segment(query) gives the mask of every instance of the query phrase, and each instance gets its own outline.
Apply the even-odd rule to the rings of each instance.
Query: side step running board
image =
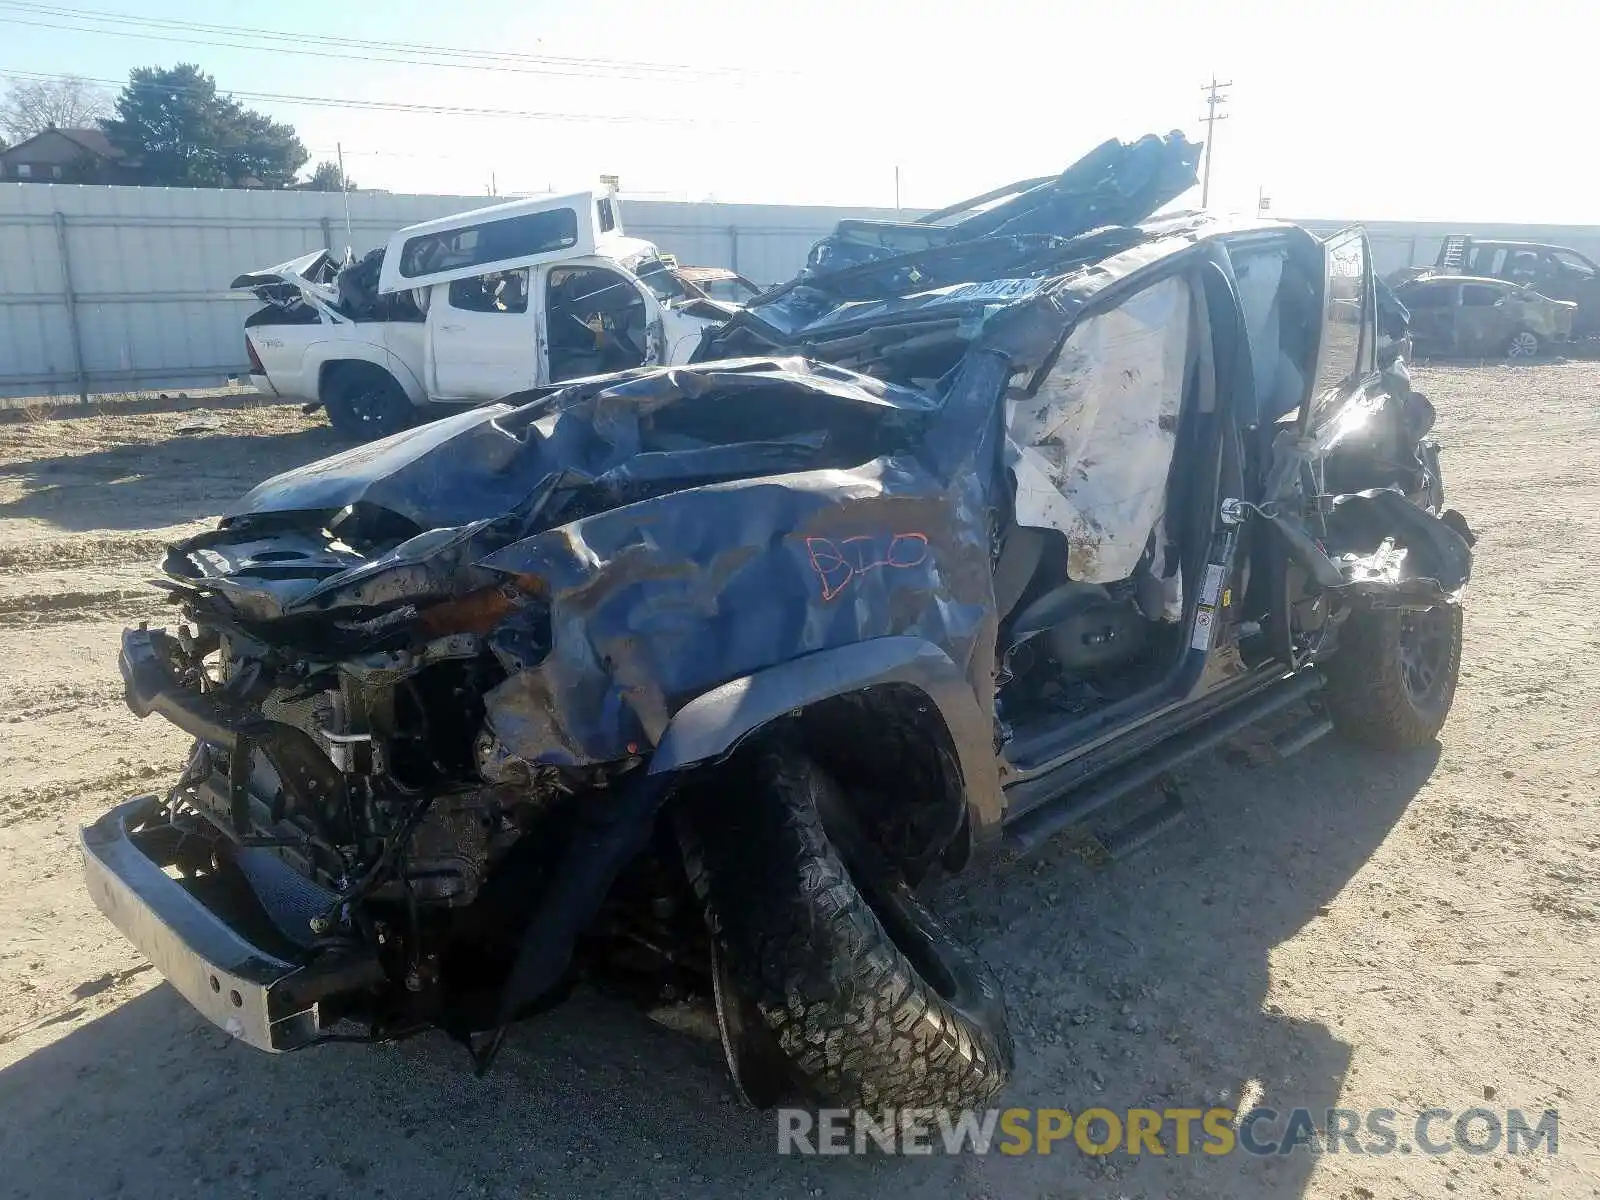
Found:
[[[1178,823],[1186,816],[1187,810],[1181,791],[1174,781],[1164,780],[1162,784],[1163,800],[1157,805],[1134,817],[1115,829],[1103,832],[1096,839],[1107,859],[1118,860],[1127,858]]]
[[[1333,731],[1333,722],[1325,715],[1317,713],[1302,724],[1281,734],[1271,742],[1272,751],[1278,759],[1286,759],[1311,745]]]
[[[1300,700],[1323,686],[1322,674],[1309,668],[1247,697],[1166,740],[1141,757],[1113,769],[1091,782],[1063,793],[1032,808],[1005,829],[1005,839],[1013,850],[1024,855],[1035,851],[1059,831],[1082,822],[1109,805],[1151,785],[1165,773],[1193,757],[1210,750],[1243,729]]]

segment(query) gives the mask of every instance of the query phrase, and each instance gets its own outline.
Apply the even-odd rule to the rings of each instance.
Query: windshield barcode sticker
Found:
[[[1042,286],[1044,280],[1026,279],[999,279],[958,286],[946,294],[946,298],[963,300],[988,298],[1010,300],[1021,298],[1030,295]]]

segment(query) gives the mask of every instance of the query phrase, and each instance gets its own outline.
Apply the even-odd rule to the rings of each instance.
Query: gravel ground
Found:
[[[114,649],[122,625],[163,611],[143,583],[166,540],[203,526],[254,479],[336,449],[330,429],[286,406],[230,406],[211,427],[177,435],[183,414],[119,412],[0,425],[0,1057],[0,1196],[296,1196],[774,1196],[1246,1198],[1541,1197],[1598,1196],[1596,980],[1600,632],[1591,567],[1600,549],[1600,364],[1424,368],[1418,382],[1439,404],[1452,499],[1481,531],[1462,686],[1440,746],[1398,758],[1355,752],[1328,738],[1286,763],[1248,766],[1226,753],[1190,771],[1195,817],[1134,860],[1096,868],[1059,846],[1028,862],[986,866],[935,888],[932,901],[1001,973],[1018,1033],[1019,1067],[1008,1105],[1397,1109],[1405,1123],[1424,1107],[1561,1109],[1559,1155],[1087,1157],[1065,1145],[1050,1156],[810,1159],[777,1156],[774,1118],[738,1105],[713,1044],[663,1029],[617,1001],[590,995],[516,1029],[494,1073],[475,1080],[461,1050],[437,1034],[382,1048],[336,1045],[274,1059],[239,1046],[198,1018],[90,906],[79,881],[74,830],[123,796],[160,786],[178,770],[184,739],[161,721],[137,722],[121,704]]]

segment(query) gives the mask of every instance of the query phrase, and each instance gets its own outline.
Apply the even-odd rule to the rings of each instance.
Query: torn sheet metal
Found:
[[[1146,218],[1194,184],[1199,148],[1176,132],[1125,143],[1110,140],[1056,176],[1001,188],[913,222],[845,221],[813,248],[805,269],[794,279],[755,298],[721,328],[709,332],[694,356],[697,361],[784,348],[804,349],[810,356],[873,369],[875,340],[830,344],[845,329],[870,330],[893,341],[910,319],[957,318],[962,324],[956,351],[974,336],[986,301],[980,289],[997,289],[988,306],[1013,305],[1026,281],[1054,280],[1169,232]],[[912,370],[926,355],[898,355]],[[963,291],[959,285],[977,285],[979,292]]]
[[[250,290],[263,300],[271,301],[285,296],[294,291],[302,291],[333,306],[338,300],[338,293],[331,283],[337,271],[330,253],[325,249],[319,249],[282,263],[242,274],[234,278],[229,287],[234,290]]]
[[[979,355],[936,395],[797,359],[726,362],[697,369],[653,370],[589,381],[519,406],[502,404],[450,418],[279,476],[248,495],[222,528],[175,548],[167,566],[172,580],[208,592],[250,636],[308,651],[334,645],[353,653],[365,633],[376,648],[405,623],[383,616],[505,583],[517,593],[487,640],[506,677],[485,696],[489,728],[506,753],[530,763],[572,766],[623,760],[652,748],[677,708],[715,685],[815,651],[893,635],[919,635],[966,668],[979,695],[991,688],[995,623],[986,519],[998,450],[990,428],[1007,375],[999,360]]]
[[[963,482],[944,487],[916,462],[891,456],[856,468],[714,485],[608,511],[535,535],[483,560],[487,568],[541,578],[549,588],[548,612],[524,612],[490,637],[508,678],[484,697],[490,727],[512,754],[533,762],[568,765],[619,760],[656,744],[677,708],[720,682],[816,651],[896,634],[915,634],[945,649],[955,662],[973,664],[983,685],[992,653],[993,619],[988,546]]]
[[[895,256],[989,238],[1040,236],[1066,240],[1102,227],[1134,225],[1194,185],[1200,147],[1175,130],[1167,135],[1146,135],[1129,144],[1110,138],[1056,176],[1021,182],[948,207],[912,223],[848,220],[813,247],[803,279]]]
[[[1056,362],[1035,394],[1007,403],[1007,461],[1016,481],[1015,518],[1020,525],[1060,530],[1069,542],[1068,574],[1074,581],[1105,584],[1132,577],[1162,519],[1167,482],[1175,447],[1189,348],[1190,288],[1183,278],[1172,278],[1149,287],[1115,310],[1080,323],[1065,343]]]

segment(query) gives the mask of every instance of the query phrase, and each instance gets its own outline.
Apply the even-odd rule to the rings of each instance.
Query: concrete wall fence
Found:
[[[259,303],[246,293],[229,293],[226,286],[237,274],[288,260],[319,247],[365,253],[405,225],[497,202],[485,196],[405,195],[357,191],[349,196],[349,236],[343,198],[337,193],[0,183],[0,396],[67,395],[220,385],[246,368],[242,321]],[[893,218],[894,211],[624,200],[622,214],[627,233],[654,241],[689,264],[733,267],[762,285],[786,279],[802,264],[808,248],[843,216]]]
[[[347,238],[344,198],[333,193],[0,183],[0,396],[72,395],[218,386],[245,370],[242,323],[257,301],[225,290],[232,277],[324,246],[341,253],[348,241],[359,255],[407,224],[492,203],[486,196],[350,194]],[[623,221],[628,233],[652,240],[687,264],[733,267],[762,285],[782,281],[799,268],[810,245],[843,217],[894,218],[889,210],[623,200]],[[1446,231],[1552,241],[1600,258],[1600,228],[1447,225],[1369,223],[1379,271],[1432,261]],[[1342,222],[1306,222],[1320,232],[1332,232]]]

